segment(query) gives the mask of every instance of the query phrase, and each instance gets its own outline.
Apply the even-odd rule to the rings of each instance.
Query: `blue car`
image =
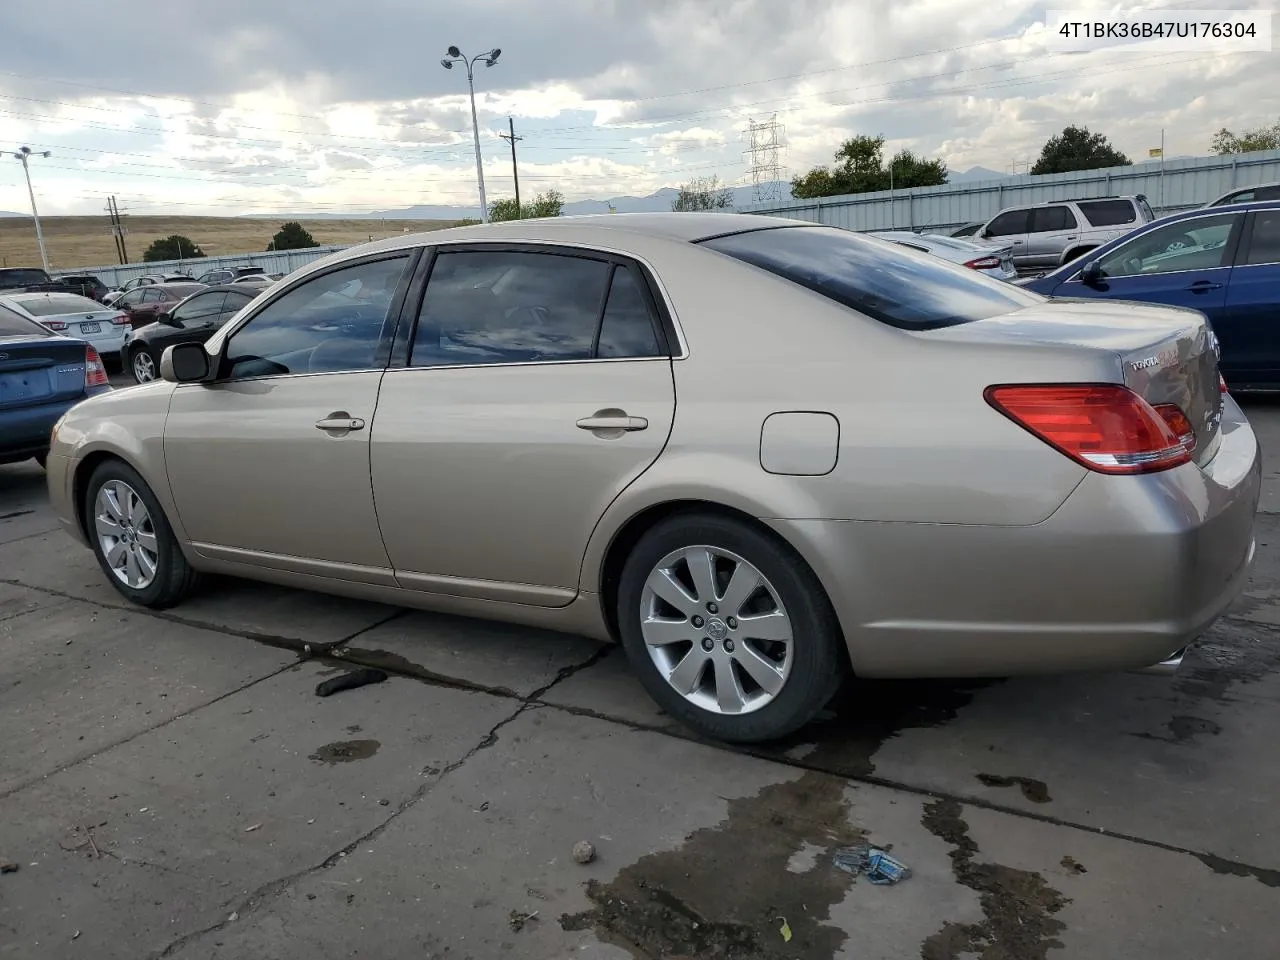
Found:
[[[43,465],[50,443],[52,427],[69,408],[91,395],[110,390],[107,372],[96,349],[84,341],[61,336],[5,307],[0,306],[0,463],[9,463],[34,458]]]
[[[1230,389],[1244,392],[1280,389],[1280,201],[1273,200],[1186,211],[1159,219],[1095,249],[1076,261],[1020,285],[1049,297],[1086,299],[1101,298],[1138,301],[1196,309],[1207,317],[1220,345],[1220,370]]]

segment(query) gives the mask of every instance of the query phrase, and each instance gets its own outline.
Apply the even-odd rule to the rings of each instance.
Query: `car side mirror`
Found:
[[[175,383],[190,383],[204,381],[209,377],[210,358],[203,344],[195,343],[170,345],[162,354],[160,366],[160,375],[163,380]]]
[[[1093,260],[1088,263],[1081,269],[1080,276],[1081,281],[1088,285],[1094,285],[1101,281],[1103,275],[1099,260]]]
[[[155,318],[156,322],[158,322],[170,325],[177,325],[168,312],[161,310],[156,313]]]

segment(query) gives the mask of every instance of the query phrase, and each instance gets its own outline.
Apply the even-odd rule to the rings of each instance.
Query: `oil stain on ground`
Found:
[[[380,746],[380,742],[375,740],[352,740],[329,743],[318,748],[309,758],[315,761],[331,764],[350,762],[367,759],[375,755]]]
[[[728,801],[728,818],[721,824],[693,832],[679,849],[651,854],[622,870],[612,882],[589,881],[586,893],[595,906],[584,913],[561,916],[560,925],[567,931],[593,930],[600,939],[625,948],[640,958],[698,958],[702,960],[750,960],[785,957],[789,960],[831,960],[845,943],[846,933],[827,923],[831,907],[843,900],[853,878],[830,865],[830,855],[836,848],[867,841],[864,832],[850,825],[843,780],[811,771],[794,781],[767,787],[755,796]],[[795,852],[815,847],[823,851],[800,873],[787,869]],[[784,918],[792,934],[788,943],[780,932]]]
[[[959,883],[978,893],[984,918],[980,923],[947,923],[921,946],[921,960],[954,960],[967,955],[978,955],[984,960],[1045,960],[1050,949],[1064,947],[1058,937],[1066,925],[1054,916],[1070,901],[1054,889],[1038,873],[978,861],[978,846],[971,837],[959,801],[944,799],[925,805],[922,823],[929,831],[953,847],[950,856],[954,873]]]
[[[989,787],[1002,788],[1017,786],[1026,800],[1036,803],[1047,803],[1051,801],[1047,786],[1044,782],[1036,779],[1014,776],[1006,776],[980,773],[975,776],[980,782]]]
[[[978,691],[1001,681],[995,680],[858,681],[854,680],[832,701],[840,706],[834,717],[816,722],[798,736],[770,747],[754,750],[756,754],[773,760],[786,755],[800,746],[815,745],[801,759],[805,765],[848,777],[869,777],[875,772],[874,756],[884,743],[906,729],[938,727],[954,719],[960,709],[969,704]]]

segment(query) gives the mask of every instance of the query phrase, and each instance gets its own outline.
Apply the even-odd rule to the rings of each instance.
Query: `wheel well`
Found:
[[[1091,245],[1072,248],[1068,251],[1063,260],[1063,265],[1074,261],[1092,250],[1096,249],[1096,245]]]
[[[678,500],[651,506],[633,517],[620,529],[607,549],[600,577],[600,596],[603,614],[611,636],[616,641],[620,641],[617,616],[617,598],[622,570],[630,553],[645,533],[657,524],[675,515],[683,513],[714,514],[743,523],[760,532],[794,554],[798,563],[808,565],[791,544],[765,523],[738,509],[710,501],[696,500]],[[842,640],[840,646],[841,656],[846,669],[851,670],[847,647]]]
[[[116,460],[122,463],[127,463],[123,459],[111,453],[104,451],[95,451],[86,456],[78,466],[73,478],[73,490],[76,518],[82,532],[85,536],[89,536],[84,507],[85,496],[89,480],[99,465],[110,460]]]

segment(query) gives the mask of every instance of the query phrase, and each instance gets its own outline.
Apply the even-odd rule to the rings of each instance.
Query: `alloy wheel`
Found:
[[[124,481],[113,479],[103,484],[96,495],[94,507],[94,526],[101,552],[113,575],[123,584],[135,590],[143,590],[154,581],[159,567],[158,540],[154,522],[145,503],[135,489]]]
[[[134,353],[132,360],[132,371],[136,381],[140,383],[150,382],[156,378],[155,364],[149,350],[141,349]]]

